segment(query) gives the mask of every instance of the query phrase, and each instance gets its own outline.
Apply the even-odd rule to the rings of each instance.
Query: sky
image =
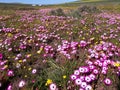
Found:
[[[77,0],[0,0],[0,2],[9,3],[18,3],[31,4],[58,4],[68,2],[75,1]]]

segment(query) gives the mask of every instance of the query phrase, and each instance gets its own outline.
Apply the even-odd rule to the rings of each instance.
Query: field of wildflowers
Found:
[[[83,7],[78,9],[76,9],[81,11],[75,11],[74,14],[68,10],[67,11],[60,9],[55,10],[50,8],[46,8],[31,10],[12,10],[12,12],[1,10],[0,19],[0,90],[120,90],[120,12],[109,12],[109,10],[98,10],[96,7],[92,8],[87,7],[85,10]],[[51,14],[54,13],[54,15]]]

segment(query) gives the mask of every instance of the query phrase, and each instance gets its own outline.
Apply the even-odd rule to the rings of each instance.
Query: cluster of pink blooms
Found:
[[[118,14],[114,14],[102,13],[98,15],[94,15],[94,14],[91,16],[86,14],[82,19],[77,19],[72,17],[56,16],[49,16],[47,13],[52,9],[40,9],[42,10],[25,11],[27,10],[20,11],[20,10],[15,12],[17,18],[13,19],[10,19],[11,21],[8,26],[7,20],[3,22],[0,22],[2,28],[0,28],[0,74],[5,75],[4,76],[6,80],[10,80],[10,84],[8,86],[7,90],[12,90],[13,84],[15,80],[18,81],[17,86],[20,88],[24,87],[27,83],[36,82],[35,77],[39,74],[35,74],[38,72],[42,72],[41,68],[47,69],[46,68],[41,61],[45,62],[49,60],[49,58],[57,61],[59,56],[61,57],[64,56],[70,61],[70,59],[72,59],[76,60],[75,58],[83,53],[79,50],[87,51],[88,49],[89,55],[88,53],[88,58],[86,61],[87,66],[82,66],[77,70],[75,70],[73,75],[71,75],[71,79],[74,83],[76,86],[77,84],[80,89],[81,90],[90,90],[93,88],[93,84],[98,78],[98,76],[102,74],[104,77],[101,82],[102,82],[106,85],[111,85],[113,82],[111,78],[110,77],[106,77],[108,73],[111,68],[114,69],[112,73],[117,75],[120,76],[120,64],[119,60],[120,54],[120,49],[115,45],[119,46],[118,40],[120,43],[120,38],[119,34],[120,30],[120,15]],[[57,82],[56,84],[52,83],[51,85],[50,83],[50,90],[57,90]],[[3,84],[4,78],[0,75],[0,87],[4,86]],[[107,43],[108,40],[110,42],[115,42],[116,45],[112,44],[113,43]],[[61,61],[61,62],[65,62],[66,61],[63,57]],[[93,48],[89,49],[88,48],[90,46],[95,45]],[[106,42],[102,42],[98,44],[100,40],[106,41]],[[21,79],[19,80],[17,76],[18,76],[19,73]],[[59,65],[62,66],[63,64]],[[1,15],[0,18],[1,20]],[[13,27],[15,28],[10,28]]]
[[[44,57],[49,57],[47,56],[52,57],[53,57],[55,53],[53,48],[51,47],[53,46],[46,45],[44,48],[45,54],[44,52]]]
[[[14,32],[14,28],[7,28],[3,27],[0,31],[1,32],[7,33],[10,32]]]
[[[108,68],[109,69],[113,68],[115,70],[111,73],[118,75],[119,77],[120,73],[120,66],[117,66],[114,64],[118,62],[119,61],[112,58],[115,57],[119,57],[120,55],[120,53],[119,48],[111,43],[104,42],[100,42],[102,43],[95,46],[94,47],[94,48],[88,50],[89,53],[88,60],[86,60],[86,64],[88,65],[84,66],[80,66],[79,69],[74,71],[74,74],[71,75],[71,80],[74,81],[75,85],[77,85],[81,88],[78,90],[92,90],[93,86],[92,88],[92,83],[98,79],[102,78],[97,76],[100,76],[101,74],[105,77],[100,81],[102,82],[106,85],[110,85],[112,84],[112,80],[108,77],[106,77],[108,72]]]
[[[61,54],[65,55],[68,59],[71,59],[71,55],[75,54],[74,55],[77,53],[78,47],[85,47],[87,44],[87,42],[82,40],[83,41],[77,42],[69,42],[65,40],[63,40],[62,43],[62,45],[58,45],[58,47],[57,52],[58,50]]]

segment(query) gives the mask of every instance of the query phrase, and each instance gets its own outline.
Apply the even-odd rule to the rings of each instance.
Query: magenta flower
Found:
[[[3,56],[0,52],[0,59],[4,58],[3,57]]]
[[[52,83],[52,85],[51,83],[49,87],[50,89],[51,90],[57,90],[57,88],[56,84]]]

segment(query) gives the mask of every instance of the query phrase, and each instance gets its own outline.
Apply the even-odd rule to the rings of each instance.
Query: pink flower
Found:
[[[74,73],[74,75],[79,75],[80,74],[79,70],[75,70]]]
[[[14,74],[12,70],[9,70],[7,75],[10,76],[14,76]]]
[[[90,65],[89,67],[91,70],[95,69],[95,66],[94,65]]]
[[[80,78],[77,78],[75,81],[76,85],[81,85],[82,81]]]
[[[78,76],[72,75],[70,76],[72,80],[75,80],[77,77]]]
[[[86,82],[91,82],[91,78],[88,76],[86,76],[85,79]]]
[[[85,47],[87,44],[87,42],[83,40],[81,42],[80,40],[80,45],[81,47]]]
[[[107,74],[107,71],[106,70],[102,70],[101,73],[105,75]]]
[[[21,80],[19,83],[19,87],[21,88],[25,85],[25,81]]]
[[[107,77],[104,81],[105,84],[107,85],[111,85],[112,83],[112,81],[108,78]]]
[[[85,73],[88,73],[90,71],[88,67],[84,67]]]
[[[94,69],[93,72],[94,74],[98,74],[100,72],[96,69]]]
[[[8,90],[12,90],[12,86],[10,84],[7,89]]]
[[[85,89],[86,90],[92,90],[92,86],[88,85],[87,85]]]
[[[86,82],[82,82],[81,85],[82,88],[86,88],[87,84]]]
[[[34,69],[32,70],[32,74],[34,74],[38,71],[35,69]]]
[[[50,89],[51,90],[57,90],[57,88],[56,84],[52,83],[52,85],[51,83],[49,87]]]
[[[89,77],[92,79],[90,80],[95,80],[96,76],[94,74],[90,74]]]
[[[82,74],[83,73],[85,72],[84,68],[80,67],[79,70]]]
[[[85,76],[80,76],[80,78],[83,82],[85,78]]]

